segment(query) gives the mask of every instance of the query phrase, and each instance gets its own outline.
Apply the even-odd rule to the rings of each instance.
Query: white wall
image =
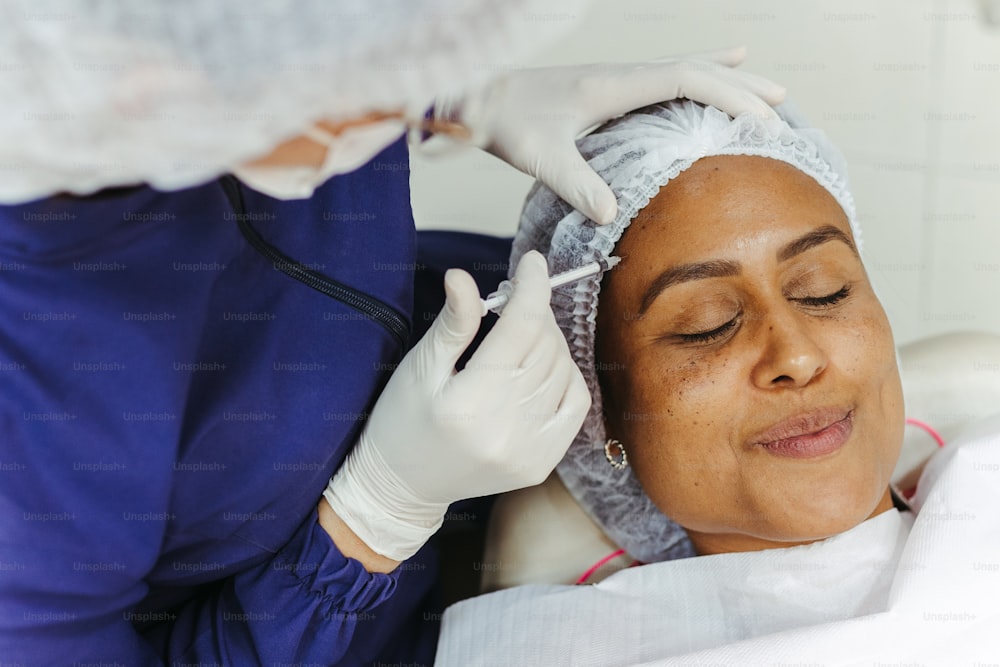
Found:
[[[528,62],[495,63],[498,69],[531,65],[640,60],[744,44],[751,54],[744,67],[782,83],[815,124],[826,130],[846,154],[863,230],[870,273],[888,311],[899,343],[939,332],[972,329],[1000,332],[1000,27],[988,27],[979,17],[978,0],[854,0],[826,1],[776,0],[598,0],[568,35]],[[414,208],[419,228],[472,230],[501,235],[513,234],[530,179],[480,151],[467,151],[457,156],[433,160],[414,156],[412,170]]]

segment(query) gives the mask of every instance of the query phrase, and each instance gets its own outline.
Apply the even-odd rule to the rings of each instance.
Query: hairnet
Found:
[[[345,120],[372,111],[406,111],[419,117],[435,95],[456,93],[482,82],[574,22],[582,8],[565,0],[246,0],[142,0],[8,0],[0,5],[0,197],[0,202],[18,202],[59,192],[87,193],[103,187],[146,182],[166,190],[186,187],[211,179],[240,163],[262,155],[319,119]]]
[[[845,212],[860,250],[861,240],[842,156],[820,131],[809,128],[787,105],[777,111],[784,120],[766,120],[747,114],[732,119],[718,109],[683,100],[643,108],[608,123],[577,142],[582,154],[614,191],[620,208],[615,221],[602,227],[586,219],[539,182],[528,195],[512,251],[511,272],[523,254],[533,248],[546,255],[552,275],[614,255],[614,247],[629,224],[665,184],[703,156],[744,155],[768,157],[786,162],[813,178],[837,200]],[[606,437],[594,347],[601,274],[552,291],[552,309],[594,399],[583,426],[556,470],[569,491],[612,540],[641,561],[651,562],[693,554],[683,530],[661,513],[643,491],[630,468],[614,470],[603,454]]]

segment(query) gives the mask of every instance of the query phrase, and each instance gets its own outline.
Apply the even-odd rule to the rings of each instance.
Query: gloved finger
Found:
[[[747,56],[747,48],[743,46],[696,53],[679,55],[678,54],[663,56],[654,59],[650,62],[661,63],[684,60],[701,60],[710,61],[726,67],[736,67],[742,64],[745,60]]]
[[[721,77],[725,74],[734,75],[736,81],[744,85],[772,106],[783,102],[787,91],[785,87],[761,75],[746,71],[733,69],[744,61],[746,55],[746,47],[736,48],[681,56],[665,57],[653,60],[652,63],[672,64],[676,66],[686,65],[692,68],[698,67],[698,62],[705,63],[701,68],[718,73]]]
[[[574,371],[571,375],[571,380],[567,387],[556,413],[569,422],[574,434],[578,431],[590,409],[592,401],[590,390],[579,368],[574,363]],[[578,425],[572,427],[574,420]]]
[[[724,70],[719,71],[721,75],[731,79],[735,83],[743,86],[772,106],[780,104],[785,100],[787,89],[766,77],[755,73],[742,70]]]
[[[475,337],[481,322],[481,304],[477,285],[468,273],[459,269],[450,269],[445,273],[444,282],[446,297],[446,303],[431,327],[412,352],[418,355],[419,372],[425,373],[427,377],[437,377],[440,383],[445,382],[452,375],[456,362]]]
[[[575,365],[571,370],[570,380],[567,384],[560,403],[553,418],[548,426],[553,439],[564,438],[570,441],[576,436],[591,408],[592,398],[590,391],[582,374]]]
[[[597,173],[591,168],[580,154],[575,142],[567,137],[564,142],[553,146],[544,152],[545,161],[536,167],[538,173],[533,174],[561,198],[589,219],[601,225],[610,223],[616,218],[618,211],[617,199],[611,189]]]
[[[585,106],[588,110],[588,126],[650,104],[682,97],[716,107],[732,116],[747,112],[766,118],[777,117],[768,103],[749,90],[748,86],[766,92],[770,99],[783,99],[784,89],[764,78],[724,67],[713,62],[687,60],[677,62],[623,66],[620,70],[609,70],[589,83],[586,89],[590,97]]]
[[[575,365],[569,357],[567,350],[560,350],[550,346],[546,357],[538,357],[530,367],[525,368],[520,380],[526,388],[525,401],[536,423],[544,423],[556,414],[575,370]]]
[[[560,402],[549,427],[552,431],[555,437],[562,437],[572,440],[578,432],[590,410],[592,402],[592,396],[585,380],[579,369],[574,364]]]
[[[569,347],[558,325],[553,318],[552,323],[541,334],[521,363],[521,371],[516,379],[522,388],[520,392],[538,421],[543,421],[556,413],[570,382],[579,372],[570,352]]]
[[[565,386],[558,383],[568,381],[564,370],[573,363],[563,337],[554,321],[551,330],[540,336],[519,364],[517,380],[522,392],[535,408],[539,400],[547,404],[553,413]],[[546,394],[552,395],[550,399],[543,399]]]
[[[502,368],[519,363],[526,356],[544,328],[555,321],[550,306],[551,291],[548,280],[548,269],[546,259],[536,251],[530,251],[523,256],[513,277],[514,290],[498,321],[467,364],[467,370],[478,367],[493,368]]]
[[[745,87],[742,80],[733,80],[735,73],[731,71],[721,75],[713,72],[692,70],[684,73],[678,83],[677,96],[715,107],[734,117],[744,113],[752,113],[766,119],[777,119],[778,115],[770,105],[753,92]]]
[[[551,445],[536,455],[540,463],[539,472],[549,472],[556,467],[565,454],[582,425],[590,409],[592,400],[590,392],[579,370],[573,366],[571,377],[556,412],[540,426],[544,436],[544,442]]]
[[[553,317],[548,323],[539,330],[534,342],[520,362],[520,368],[527,369],[545,365],[550,366],[555,363],[566,361],[570,359],[565,339]]]
[[[692,60],[678,63],[636,68],[619,79],[614,92],[620,108],[625,101],[633,105],[629,109],[615,110],[616,115],[659,101],[654,98],[662,92],[671,94],[663,99],[685,98],[715,107],[734,117],[744,113],[752,113],[765,118],[777,118],[775,111],[755,91],[766,93],[774,99],[783,99],[784,89],[764,77],[723,67],[711,62]],[[669,84],[662,90],[661,79]]]

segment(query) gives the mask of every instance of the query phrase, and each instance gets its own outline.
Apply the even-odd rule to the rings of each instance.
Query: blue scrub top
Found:
[[[420,262],[410,206],[406,145],[399,141],[358,171],[330,180],[308,201],[280,202],[223,179],[186,191],[164,193],[145,187],[108,191],[88,198],[58,197],[0,209],[0,624],[0,661],[16,664],[368,664],[375,660],[432,661],[439,614],[432,612],[437,561],[430,545],[391,574],[369,574],[359,563],[340,554],[316,521],[316,507],[329,478],[344,459],[389,373],[441,304],[440,277],[449,254],[477,267],[485,290],[503,277],[510,242],[452,235],[428,236],[430,264]],[[259,235],[256,242],[297,260],[300,271],[313,272],[385,309],[383,316],[303,284],[250,242],[239,217]],[[417,296],[423,312],[412,318],[415,275],[432,293]]]

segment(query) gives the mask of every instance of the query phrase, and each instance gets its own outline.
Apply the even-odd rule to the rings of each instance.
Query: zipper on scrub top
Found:
[[[249,221],[241,188],[234,176],[223,176],[221,182],[225,193],[234,209],[241,232],[254,249],[269,260],[275,268],[307,286],[347,305],[367,316],[381,325],[397,339],[401,350],[404,350],[410,331],[410,324],[398,311],[381,301],[341,283],[292,259],[262,238]]]

